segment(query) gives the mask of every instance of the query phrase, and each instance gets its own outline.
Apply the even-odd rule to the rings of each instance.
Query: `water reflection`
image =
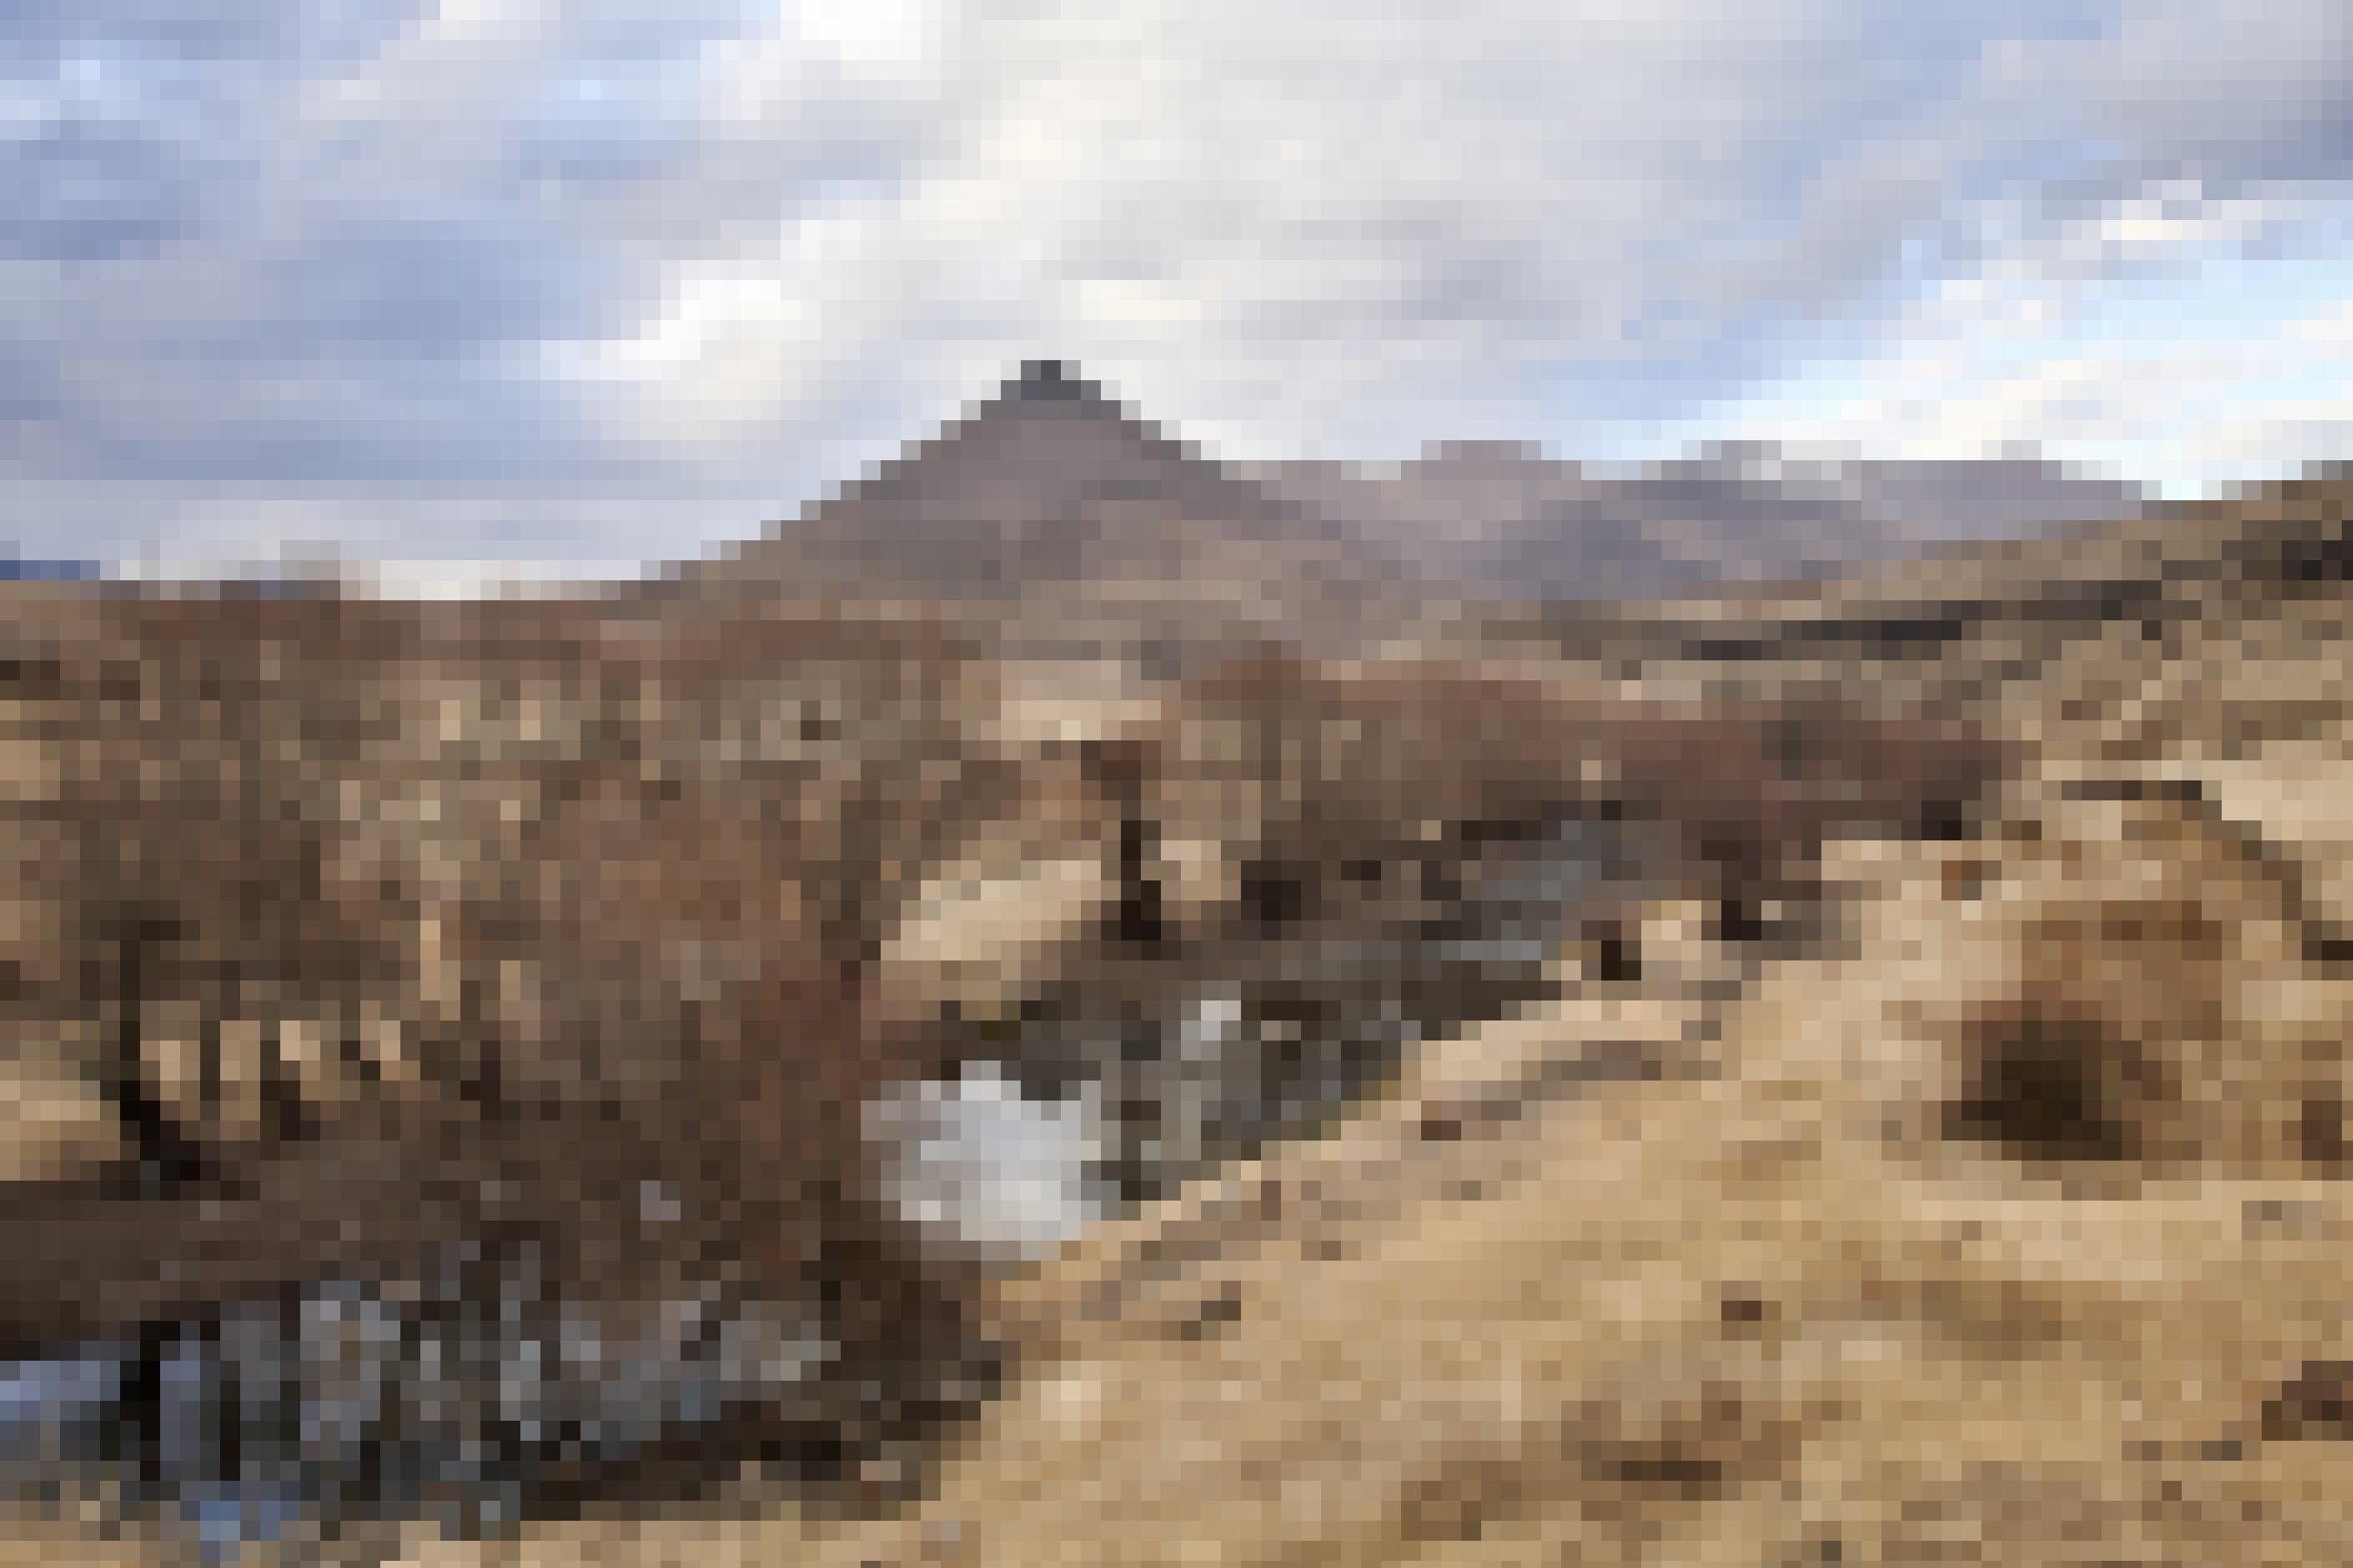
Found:
[[[141,1345],[96,1345],[0,1367],[0,1470],[22,1500],[93,1496],[216,1555],[247,1544],[318,1536],[344,1520],[428,1514],[453,1533],[472,1534],[520,1517],[554,1477],[632,1458],[670,1434],[718,1421],[737,1408],[788,1396],[832,1352],[803,1318],[708,1295],[665,1303],[654,1330],[621,1343],[550,1295],[530,1253],[491,1260],[476,1248],[457,1248],[437,1277],[396,1289],[337,1280],[274,1302],[239,1304],[202,1319],[163,1325]]]
[[[461,1535],[495,1528],[531,1509],[552,1475],[628,1461],[669,1437],[790,1396],[834,1355],[805,1314],[711,1292],[666,1303],[654,1328],[627,1338],[558,1296],[528,1246],[494,1254],[471,1244],[452,1247],[427,1278],[391,1284],[336,1279],[153,1330],[142,1344],[91,1344],[0,1367],[0,1479],[44,1506],[95,1496],[215,1558],[271,1542],[296,1554],[348,1519],[426,1517]],[[1580,897],[1610,872],[1608,839],[1573,820],[1458,860],[1445,919],[1415,926],[1313,933],[1246,968],[1176,976],[1141,1015],[1122,1006],[1030,1018],[1004,1062],[976,1062],[957,1082],[913,1089],[870,1108],[870,1131],[893,1142],[889,1194],[908,1215],[968,1252],[1005,1260],[1045,1253],[1132,1201],[1273,1138],[1311,1130],[1381,1078],[1417,1040],[1502,1013],[1537,992]],[[1066,1064],[1055,1093],[1032,1093],[1032,1058]],[[677,1200],[651,1187],[641,1199],[655,1218]]]

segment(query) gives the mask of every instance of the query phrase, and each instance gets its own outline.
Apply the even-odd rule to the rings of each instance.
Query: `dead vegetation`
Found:
[[[860,1449],[831,1492],[590,1502],[488,1542],[416,1521],[368,1548],[420,1562],[1211,1563],[2310,1563],[2353,1557],[2343,1489],[2348,1026],[2342,584],[2259,517],[2223,576],[2165,575],[2128,622],[1982,619],[1945,647],[1710,662],[1324,665],[1248,659],[1068,734],[1008,723],[1010,685],[900,626],[839,657],[750,627],[628,631],[627,617],[409,639],[395,658],[345,628],[314,682],[264,679],[268,637],[142,660],[153,626],[23,632],[15,734],[17,1194],[1,1226],[11,1332],[37,1343],[340,1264],[397,1272],[410,1238],[522,1224],[578,1296],[647,1303],[694,1258],[725,1286],[830,1279],[840,1334],[934,1366],[968,1332],[1008,1356],[1002,1389],[917,1448]],[[1140,1108],[1123,1133],[1141,1205],[1031,1267],[986,1281],[887,1234],[848,1112],[875,1082],[995,1053],[1042,1086],[1095,1082]],[[242,658],[246,695],[198,723],[183,683]],[[1188,1067],[1178,1023],[1230,1000],[1231,1028]],[[1514,879],[1547,855],[1577,868],[1572,887]],[[648,1222],[649,1180],[689,1222]],[[51,1517],[26,1528],[49,1560],[64,1551]]]

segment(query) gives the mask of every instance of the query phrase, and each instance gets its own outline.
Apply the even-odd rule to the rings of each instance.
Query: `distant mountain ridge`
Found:
[[[0,557],[0,582],[79,582],[97,578],[100,574],[96,563],[78,561]]]
[[[2052,464],[2016,458],[1824,462],[1795,458],[1768,445],[1725,445],[1631,474],[1597,469],[1523,446],[1483,443],[1443,446],[1413,461],[1377,470],[1327,463],[1273,463],[1250,471],[1263,483],[1316,514],[1345,517],[1388,547],[1419,552],[1430,573],[1497,595],[1547,599],[1615,599],[1686,591],[1726,581],[1770,581],[1818,576],[1913,555],[1933,545],[2030,536],[2058,525],[2117,521],[2147,509],[2152,498],[2129,483],[2076,477]]]
[[[1721,447],[1632,474],[1598,470],[1514,444],[1458,443],[1383,469],[1314,461],[1222,464],[1137,415],[1072,365],[1033,360],[967,415],[759,539],[663,574],[660,594],[781,594],[952,601],[1000,619],[1015,646],[1218,642],[1262,636],[1330,647],[1396,632],[1453,604],[1630,599],[1699,591],[1718,584],[1803,579],[1906,558],[1940,542],[2037,536],[2058,525],[2110,522],[2146,510],[2151,499],[2137,488],[2019,459],[1809,463],[1757,445]]]

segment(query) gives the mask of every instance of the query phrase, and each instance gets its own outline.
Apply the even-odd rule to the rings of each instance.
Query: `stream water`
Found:
[[[801,1321],[711,1298],[669,1302],[659,1330],[628,1344],[609,1343],[587,1319],[552,1304],[527,1256],[492,1260],[459,1248],[439,1276],[396,1291],[343,1280],[164,1327],[140,1344],[85,1344],[56,1356],[0,1365],[0,1473],[23,1500],[103,1498],[126,1517],[150,1518],[166,1535],[211,1556],[322,1531],[347,1518],[433,1515],[457,1533],[495,1528],[528,1509],[552,1468],[624,1461],[670,1434],[713,1421],[738,1405],[787,1394],[831,1350]]]
[[[528,1510],[549,1467],[626,1460],[649,1444],[799,1387],[832,1353],[804,1320],[715,1297],[669,1303],[659,1331],[627,1345],[605,1342],[588,1320],[551,1299],[533,1258],[454,1247],[432,1277],[397,1288],[341,1279],[153,1331],[142,1344],[83,1344],[0,1367],[0,1481],[44,1507],[100,1496],[122,1514],[151,1520],[200,1557],[226,1561],[254,1543],[276,1543],[296,1559],[341,1517],[429,1517],[458,1533],[492,1529]],[[1057,1102],[1026,1098],[1010,1068],[980,1061],[954,1082],[913,1088],[869,1107],[869,1133],[890,1143],[889,1195],[944,1244],[1001,1263],[1047,1252],[1121,1207],[1121,1189],[1103,1175],[1120,1152],[1106,1092],[1151,1095],[1160,1108],[1146,1157],[1163,1177],[1308,1126],[1354,1096],[1435,1025],[1419,995],[1435,985],[1483,1000],[1447,1004],[1449,1015],[1496,1014],[1534,984],[1582,890],[1603,870],[1595,841],[1570,823],[1546,838],[1505,847],[1467,868],[1453,919],[1415,935],[1309,944],[1272,999],[1209,977],[1158,1023],[1145,1052],[1113,1040],[1096,1077]],[[1313,992],[1325,1021],[1295,1070],[1269,1076],[1264,1017]]]

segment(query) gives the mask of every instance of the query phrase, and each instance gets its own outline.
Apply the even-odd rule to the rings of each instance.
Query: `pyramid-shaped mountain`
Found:
[[[774,583],[821,583],[909,595],[1019,599],[1060,584],[1170,583],[1238,566],[1237,552],[1273,552],[1250,580],[1313,564],[1326,575],[1344,567],[1345,552],[1308,513],[1134,416],[1099,385],[1061,363],[1039,360],[963,418],[743,552],[726,575]]]
[[[1329,651],[1396,628],[1398,609],[1419,595],[1398,558],[1344,525],[1230,469],[1141,418],[1071,365],[1037,360],[960,419],[762,539],[684,568],[673,580],[689,592],[941,602],[987,617],[1005,649],[1050,656],[1109,654],[1178,660],[1267,638]]]

